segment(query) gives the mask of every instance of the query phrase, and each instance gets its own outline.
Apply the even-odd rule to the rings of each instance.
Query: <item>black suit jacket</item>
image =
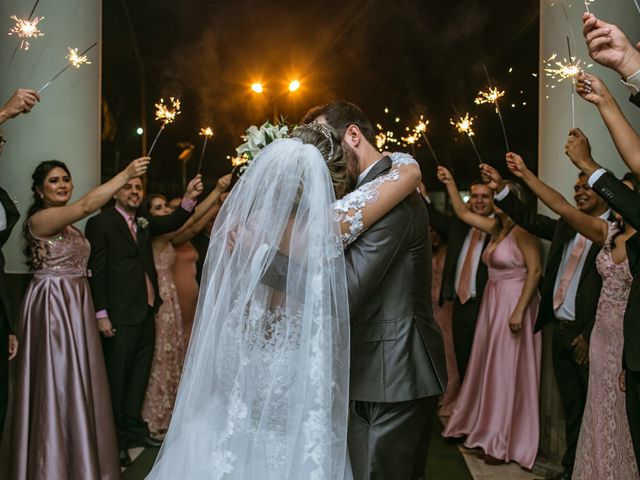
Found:
[[[636,372],[640,371],[640,233],[636,233],[626,241],[626,247],[630,268],[633,275],[633,280],[624,319],[624,337],[625,345],[623,357],[625,368]],[[640,232],[640,210],[638,206],[640,202],[640,194],[630,189],[608,171],[600,177],[592,188],[605,199],[614,210],[620,213],[627,224]]]
[[[429,202],[425,202],[428,210],[430,224],[447,245],[447,252],[443,269],[439,299],[440,306],[446,301],[454,300],[457,296],[455,282],[457,263],[461,253],[467,235],[471,227],[457,217],[447,215],[439,211]],[[480,259],[476,275],[476,298],[481,299],[488,277],[487,267]],[[485,249],[491,238],[487,235],[484,242],[483,249]]]
[[[379,402],[400,402],[438,394],[446,388],[446,370],[442,335],[433,317],[431,305],[431,247],[428,229],[428,215],[420,194],[414,192],[360,236],[345,252],[351,324],[351,373],[350,396],[352,400]],[[389,157],[384,157],[372,169],[362,183],[366,183],[387,172],[393,165]]]
[[[112,326],[127,325],[135,325],[143,322],[147,315],[147,295],[145,273],[151,280],[155,293],[155,309],[161,303],[151,243],[152,236],[178,230],[191,214],[180,207],[169,216],[147,218],[148,225],[145,229],[138,225],[137,232],[137,243],[134,239],[124,218],[113,206],[88,220],[84,233],[91,244],[91,253],[89,261],[91,291],[96,311],[107,309]]]
[[[6,229],[0,231],[0,308],[2,308],[2,312],[0,315],[0,327],[3,337],[7,334],[13,332],[11,324],[12,317],[11,302],[8,293],[4,271],[5,265],[5,259],[1,249],[7,241],[20,216],[15,204],[4,189],[0,188],[0,202],[5,210],[7,223]]]
[[[636,106],[640,107],[640,93],[633,95],[630,97],[630,101],[636,105]]]
[[[539,331],[547,324],[555,319],[553,304],[554,288],[565,245],[573,239],[576,233],[563,219],[553,219],[535,212],[520,200],[513,193],[509,193],[502,201],[496,201],[497,205],[519,225],[540,238],[551,241],[544,273],[540,286],[541,294],[541,302],[538,316],[535,326],[535,331]],[[580,278],[576,295],[575,306],[575,321],[578,329],[588,342],[593,327],[602,283],[602,279],[597,271],[595,260],[600,249],[598,245],[592,244],[585,262]]]

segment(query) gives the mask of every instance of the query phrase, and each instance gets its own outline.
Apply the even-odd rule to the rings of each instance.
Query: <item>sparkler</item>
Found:
[[[18,48],[27,51],[30,47],[30,42],[26,39],[42,37],[44,34],[39,30],[38,25],[44,18],[45,17],[37,17],[32,20],[19,18],[14,15],[9,18],[17,23],[9,30],[8,35],[11,36],[15,35],[20,38],[20,43]]]
[[[474,102],[478,105],[489,103],[494,104],[496,113],[498,116],[500,122],[507,152],[511,151],[510,150],[506,130],[503,118],[500,109],[498,100],[505,95],[505,91],[500,91],[495,87],[493,87],[488,71],[484,64],[483,67],[488,83],[488,91],[480,91]]]
[[[166,125],[174,122],[176,117],[181,113],[180,107],[181,107],[179,98],[170,97],[170,101],[171,105],[166,105],[161,97],[160,102],[155,104],[156,110],[155,120],[160,120],[162,124],[156,135],[156,136],[146,156],[150,156],[160,136]]]
[[[429,140],[426,134],[427,127],[430,123],[429,120],[425,120],[421,114],[419,121],[415,127],[414,126],[414,131],[416,135],[420,135],[422,137],[434,158],[436,165],[440,165],[439,160],[434,150],[431,145]]]
[[[202,165],[205,151],[208,139],[213,136],[214,133],[212,127],[205,127],[200,129],[199,135],[204,137],[204,141],[199,161],[197,172],[198,174],[201,173]]]
[[[584,0],[584,4],[586,9],[588,13],[590,13],[589,4],[595,2],[595,0]]]
[[[634,3],[639,13],[640,13],[640,3],[639,5],[638,0],[634,0]]]
[[[451,125],[455,127],[459,133],[466,134],[475,152],[480,164],[483,163],[482,159],[472,138],[475,134],[472,127],[474,118],[469,116],[468,112],[464,117],[460,117],[456,123],[452,118],[450,121]]]
[[[98,44],[95,41],[92,45],[79,54],[77,54],[77,48],[75,49],[68,47],[69,54],[65,57],[68,61],[67,65],[55,75],[37,91],[40,93],[44,90],[56,79],[65,72],[68,68],[72,66],[78,69],[83,64],[90,64],[85,54]]]

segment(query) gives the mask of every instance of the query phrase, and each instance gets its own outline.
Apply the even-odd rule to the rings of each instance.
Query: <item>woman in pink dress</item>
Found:
[[[496,218],[488,218],[475,214],[466,208],[460,197],[452,176],[444,167],[438,167],[438,177],[446,185],[456,216],[472,226],[493,235],[482,256],[482,260],[488,267],[488,278],[479,312],[468,369],[461,387],[454,410],[443,433],[445,437],[466,437],[465,447],[481,449],[486,463],[495,464],[513,461],[530,470],[535,462],[539,439],[539,390],[541,347],[540,335],[533,332],[540,301],[537,286],[541,273],[540,245],[537,238],[515,225],[509,217],[496,207]],[[521,197],[525,194],[519,185],[512,183],[509,187]]]
[[[134,161],[111,180],[91,191],[74,203],[68,204],[73,191],[73,184],[69,170],[65,164],[56,160],[42,162],[32,174],[34,199],[24,224],[25,253],[33,275],[23,299],[17,332],[21,341],[19,354],[15,361],[12,409],[4,434],[3,449],[8,447],[8,474],[2,464],[0,477],[15,480],[70,480],[83,479],[112,480],[121,479],[114,421],[106,372],[89,284],[87,266],[90,250],[89,242],[73,224],[94,212],[110,200],[115,193],[132,178],[143,175],[150,160],[146,157]]]
[[[576,480],[636,480],[640,478],[634,452],[626,414],[625,395],[619,387],[619,378],[622,373],[623,320],[633,277],[629,268],[625,243],[636,231],[625,225],[621,217],[616,213],[616,224],[585,214],[566,201],[562,195],[544,183],[529,171],[520,157],[509,153],[508,164],[511,171],[522,178],[548,207],[563,217],[572,228],[602,247],[596,259],[597,268],[603,280],[594,326],[591,334],[589,348],[589,375],[587,397],[576,453],[575,465],[572,478]],[[622,181],[630,188],[639,191],[640,186],[632,174],[627,174]],[[572,155],[577,144],[577,135],[569,136],[568,153]]]
[[[156,332],[154,352],[149,380],[142,409],[142,417],[148,424],[150,435],[155,438],[161,438],[168,429],[178,389],[188,343],[184,330],[182,312],[174,275],[174,268],[176,261],[176,253],[174,245],[186,242],[199,231],[200,225],[204,226],[222,193],[230,184],[230,174],[219,180],[216,187],[195,209],[194,213],[179,231],[155,237],[152,242],[154,262],[158,276],[159,293],[162,303],[156,314],[155,321]],[[163,195],[153,194],[146,198],[141,208],[145,215],[159,216],[172,214],[172,209]]]
[[[434,316],[442,332],[445,350],[445,356],[448,380],[447,383],[447,388],[440,401],[439,415],[447,417],[451,415],[460,386],[460,381],[454,352],[452,328],[452,314],[453,302],[446,302],[441,306],[439,302],[443,271],[447,248],[445,244],[438,234],[430,228],[432,248],[432,303]]]

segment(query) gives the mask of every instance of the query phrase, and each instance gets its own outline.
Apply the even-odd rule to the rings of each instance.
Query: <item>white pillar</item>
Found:
[[[541,66],[539,73],[539,174],[542,179],[561,192],[572,202],[572,191],[578,172],[565,155],[564,148],[572,122],[570,83],[566,80],[560,83],[546,77]],[[616,73],[590,61],[582,33],[582,15],[585,10],[584,3],[578,0],[563,0],[569,23],[563,10],[561,0],[540,0],[540,60],[548,59],[555,52],[560,58],[569,56],[566,37],[570,37],[572,54],[580,58],[587,64],[594,63],[587,71],[603,79],[633,125],[640,130],[640,110],[628,101],[630,94]],[[545,329],[540,401],[541,417],[541,436],[537,468],[541,474],[545,468],[559,469],[561,457],[564,452],[564,419],[552,366],[551,347],[551,330]],[[575,123],[590,139],[594,159],[620,176],[628,170],[620,158],[595,106],[575,96]],[[593,14],[606,21],[620,26],[634,43],[640,40],[640,15],[632,0],[597,0],[589,6]],[[555,216],[540,203],[540,211]],[[571,36],[571,28],[575,39],[575,46]]]
[[[9,61],[18,42],[17,38],[6,35],[13,22],[8,18],[12,15],[27,18],[36,0],[1,0],[0,6],[0,100],[3,104],[18,87],[39,89],[66,64],[67,47],[79,48],[79,53],[96,41],[98,45],[87,54],[92,65],[84,65],[78,70],[70,68],[59,77],[42,94],[42,99],[32,112],[5,123],[0,128],[8,141],[0,158],[0,183],[18,203],[22,216],[9,241],[3,248],[7,262],[6,270],[11,273],[21,273],[27,271],[22,251],[21,227],[24,215],[30,204],[31,173],[40,161],[54,159],[64,161],[71,170],[74,187],[73,201],[98,184],[100,179],[101,48],[101,20],[102,4],[100,0],[72,0],[40,1],[33,15],[46,17],[38,24],[45,36],[32,40],[29,51],[18,50],[9,66]]]

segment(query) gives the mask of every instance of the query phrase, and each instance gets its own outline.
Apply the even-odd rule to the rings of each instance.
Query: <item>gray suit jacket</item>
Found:
[[[431,302],[431,250],[428,214],[422,200],[417,192],[409,196],[359,237],[345,252],[350,310],[351,334],[351,366],[350,399],[377,402],[400,402],[439,394],[445,390],[447,379],[442,335],[433,317]],[[384,157],[371,170],[361,183],[366,183],[387,172],[392,164],[390,157]]]

